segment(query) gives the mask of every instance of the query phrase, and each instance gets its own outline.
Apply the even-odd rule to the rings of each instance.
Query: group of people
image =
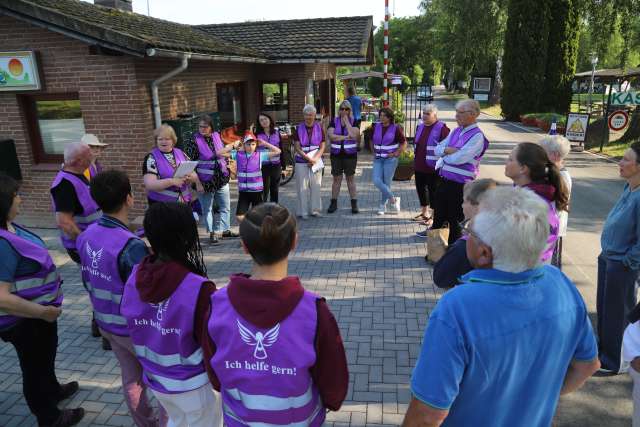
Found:
[[[155,131],[155,147],[144,160],[143,172],[149,207],[144,216],[143,231],[149,247],[129,221],[134,198],[126,172],[102,169],[96,158],[104,147],[94,136],[65,146],[65,163],[50,187],[63,246],[79,267],[94,312],[93,331],[114,354],[120,365],[124,398],[136,426],[322,425],[327,410],[338,410],[347,395],[349,374],[339,328],[323,297],[306,290],[297,276],[288,276],[288,257],[298,243],[296,216],[277,203],[281,145],[278,132],[268,114],[260,114],[255,132],[248,132],[240,143],[225,145],[206,116],[200,119],[200,131],[179,151],[173,129],[163,125]],[[476,179],[488,141],[475,122],[479,114],[478,102],[467,100],[456,104],[457,128],[450,132],[430,104],[416,133],[416,186],[422,210],[416,219],[431,228],[450,227],[449,250],[434,267],[435,285],[448,289],[431,314],[420,354],[411,379],[412,398],[403,425],[498,425],[550,425],[560,395],[576,390],[600,367],[612,373],[625,372],[630,362],[638,406],[634,419],[640,420],[640,305],[636,306],[634,287],[640,265],[639,189],[640,185],[640,144],[633,144],[620,163],[620,175],[628,181],[623,194],[605,222],[598,265],[598,344],[580,293],[559,268],[561,238],[566,229],[571,180],[562,162],[569,151],[568,141],[560,136],[546,136],[539,144],[520,143],[511,151],[504,171],[514,186],[500,186],[492,179]],[[25,400],[41,426],[72,426],[84,418],[83,408],[59,410],[58,403],[77,393],[79,383],[60,384],[55,375],[57,323],[63,304],[62,280],[41,238],[13,222],[20,210],[19,183],[0,174],[0,337],[15,347],[22,371]],[[298,191],[297,216],[320,215],[319,180],[325,136],[330,142],[333,183],[329,213],[335,212],[343,174],[346,178],[354,214],[359,213],[354,178],[360,132],[347,99],[326,132],[316,121],[313,106],[305,106],[305,120],[294,131]],[[373,180],[381,195],[378,214],[400,209],[400,198],[391,189],[391,178],[407,142],[390,109],[382,109],[372,132]],[[197,195],[210,239],[239,237],[243,251],[253,260],[252,273],[232,275],[227,286],[218,290],[207,275],[192,202]],[[234,162],[237,169],[239,234],[230,230],[229,182]],[[175,178],[176,167],[189,158],[199,162],[193,172]],[[160,406],[153,408],[146,391],[153,394]],[[272,202],[263,203],[265,192]]]

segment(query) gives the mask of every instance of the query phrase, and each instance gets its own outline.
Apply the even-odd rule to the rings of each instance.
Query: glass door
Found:
[[[239,132],[243,132],[246,127],[246,118],[244,90],[245,82],[239,82],[237,83],[220,83],[216,84],[217,94],[217,101],[218,111],[220,115],[221,125],[224,128],[235,126]]]

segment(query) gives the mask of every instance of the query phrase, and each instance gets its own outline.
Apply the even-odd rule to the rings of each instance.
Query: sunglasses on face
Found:
[[[349,111],[352,109],[348,108],[341,107],[340,110],[341,111]]]

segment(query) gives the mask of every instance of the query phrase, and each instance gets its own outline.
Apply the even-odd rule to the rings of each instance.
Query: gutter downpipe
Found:
[[[180,65],[166,74],[151,82],[152,104],[153,108],[154,116],[155,127],[158,128],[161,124],[161,113],[160,109],[159,100],[158,86],[164,82],[179,74],[188,68],[189,60],[191,56],[190,54],[184,54],[182,57],[182,61]]]

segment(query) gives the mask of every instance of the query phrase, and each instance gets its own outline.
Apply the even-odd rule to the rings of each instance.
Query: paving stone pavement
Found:
[[[426,242],[413,234],[421,228],[409,220],[417,213],[418,207],[413,181],[393,182],[392,187],[402,200],[402,213],[378,216],[379,193],[371,182],[372,157],[364,153],[359,159],[357,174],[360,214],[352,215],[345,181],[335,214],[326,214],[331,188],[331,179],[328,167],[323,180],[322,195],[325,210],[322,217],[299,221],[299,245],[290,258],[290,274],[300,276],[305,287],[325,297],[339,324],[346,349],[350,374],[348,395],[340,411],[328,413],[327,426],[399,425],[406,411],[410,396],[409,383],[411,371],[417,359],[427,318],[439,295],[432,283],[432,270],[425,262]],[[45,238],[64,279],[64,312],[58,322],[59,338],[56,372],[61,382],[78,380],[81,390],[70,400],[63,402],[64,407],[83,406],[87,413],[80,426],[133,426],[122,398],[119,367],[113,353],[101,350],[100,340],[91,337],[89,328],[91,313],[89,298],[81,285],[78,267],[61,252],[55,230],[36,230]],[[0,426],[36,426],[35,418],[31,416],[22,395],[21,373],[13,347],[5,343],[0,343]],[[250,271],[250,259],[242,252],[238,239],[223,241],[219,247],[203,247],[209,276],[219,287],[225,285],[230,274]],[[280,202],[291,209],[295,207],[295,185],[293,181],[281,188]],[[235,210],[235,184],[232,184],[232,210]]]

